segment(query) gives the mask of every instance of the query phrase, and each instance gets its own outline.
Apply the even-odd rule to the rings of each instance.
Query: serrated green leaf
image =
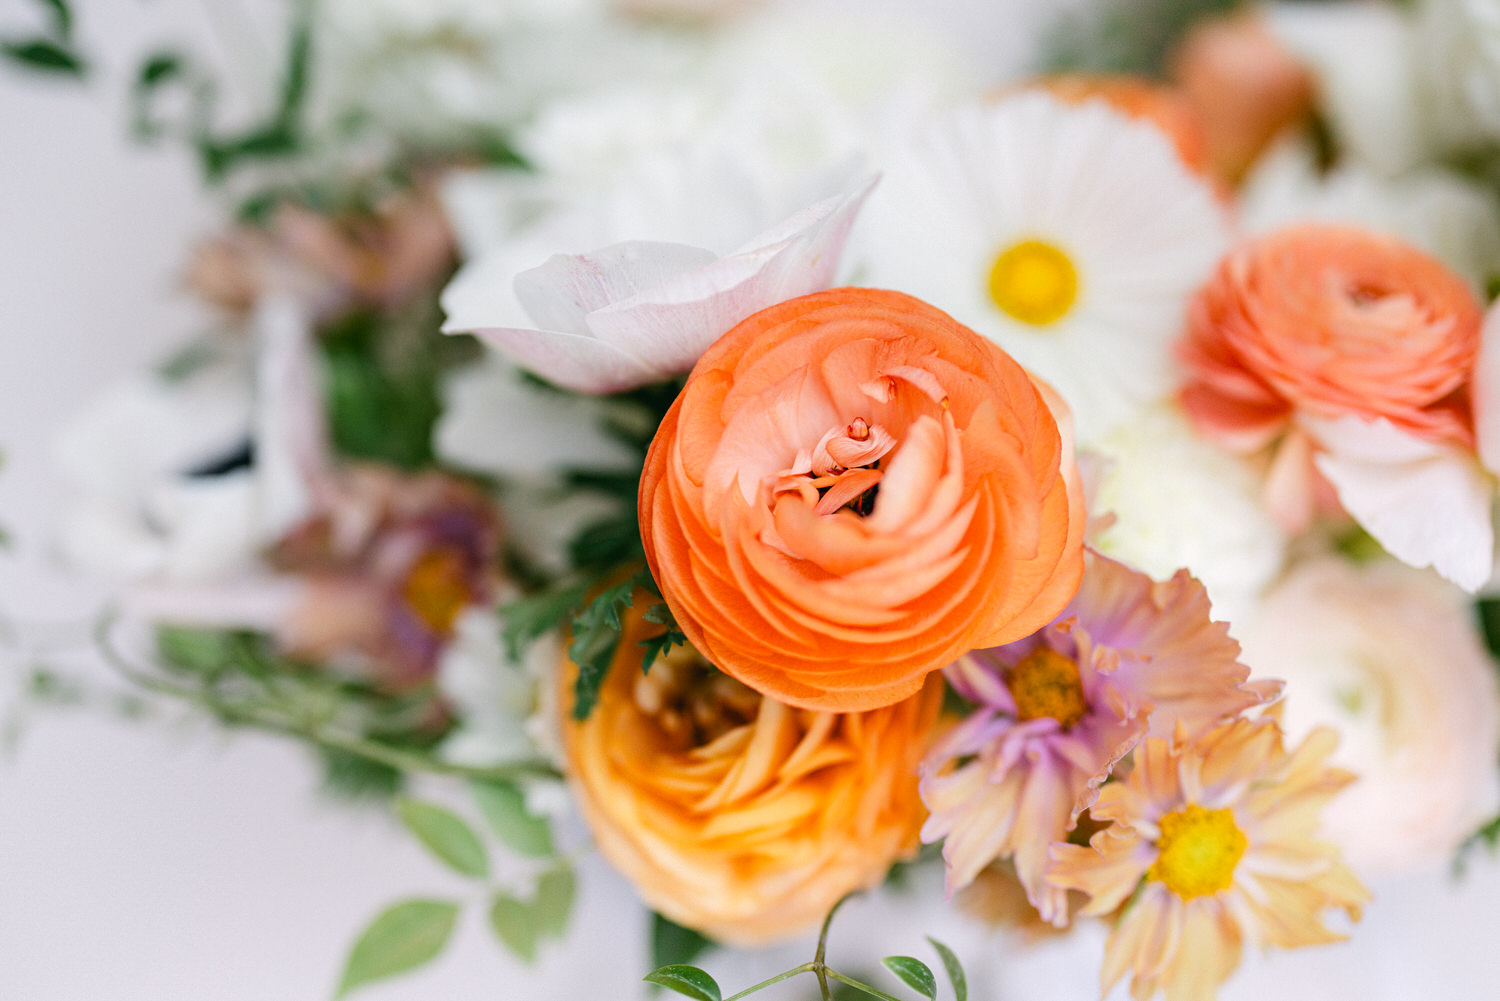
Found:
[[[410,799],[402,799],[397,802],[397,813],[404,825],[415,834],[432,853],[460,874],[474,878],[486,878],[489,873],[488,857],[479,838],[462,818],[448,809],[431,803]]]
[[[538,937],[560,937],[566,929],[575,896],[576,883],[575,874],[571,868],[565,866],[547,871],[540,877],[532,907]]]
[[[502,606],[498,611],[503,623],[502,636],[509,660],[517,662],[526,648],[538,638],[561,627],[583,602],[587,591],[587,584],[572,584],[548,589]]]
[[[695,930],[678,924],[658,913],[653,913],[651,937],[652,963],[657,968],[690,964],[707,950],[714,946],[715,942]]]
[[[696,967],[681,964],[665,966],[644,977],[644,981],[661,986],[698,1001],[722,1001],[722,993],[716,981],[706,972]]]
[[[623,631],[620,611],[631,606],[636,582],[632,579],[605,590],[573,618],[574,639],[569,649],[570,660],[580,669],[574,688],[573,719],[585,721],[591,712],[619,645]]]
[[[965,972],[957,956],[950,947],[928,935],[927,940],[938,953],[951,983],[956,1001],[967,1001],[968,990]]]
[[[0,53],[17,62],[29,67],[46,71],[81,76],[85,73],[86,66],[81,57],[55,42],[45,39],[38,38],[27,40],[0,40]]]
[[[937,993],[936,979],[931,969],[924,963],[914,957],[904,956],[889,956],[882,959],[883,965],[910,987],[927,998],[935,1001]]]
[[[434,959],[447,943],[458,914],[458,905],[449,901],[420,899],[401,902],[381,913],[363,932],[352,949],[336,995],[341,998],[358,986],[413,970]]]
[[[501,841],[518,854],[534,857],[546,857],[555,853],[549,821],[528,812],[522,791],[514,785],[496,782],[476,781],[471,784],[471,791],[479,808],[490,828]]]
[[[535,959],[538,929],[537,922],[531,908],[523,902],[506,894],[501,893],[496,895],[492,902],[489,916],[492,929],[499,939],[522,960],[529,963]]]

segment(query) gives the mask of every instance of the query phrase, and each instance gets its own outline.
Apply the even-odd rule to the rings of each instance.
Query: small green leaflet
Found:
[[[660,968],[691,963],[707,950],[714,946],[714,942],[695,930],[678,924],[658,913],[653,913],[651,943],[653,965]]]
[[[405,826],[414,833],[433,854],[460,874],[474,878],[486,878],[490,872],[488,858],[482,843],[466,822],[456,814],[440,806],[412,799],[401,799],[397,804],[398,815]]]
[[[631,579],[604,591],[573,619],[574,638],[568,654],[579,670],[575,688],[574,720],[585,721],[591,713],[623,633],[621,610],[631,606],[637,581]]]
[[[0,52],[14,61],[34,69],[80,76],[85,72],[85,64],[79,56],[56,42],[38,38],[27,40],[0,40]]]
[[[534,960],[536,952],[537,928],[531,909],[523,902],[503,893],[497,893],[492,902],[489,916],[492,929],[498,938],[520,958],[529,963]]]
[[[927,965],[912,957],[904,956],[889,956],[882,959],[882,964],[910,987],[932,1001],[936,999],[937,989],[935,976]]]
[[[667,626],[666,631],[660,634],[641,641],[639,645],[643,648],[642,667],[643,673],[648,673],[651,667],[659,657],[664,657],[674,646],[684,646],[688,643],[686,636],[679,628],[669,606],[664,601],[647,607],[642,617],[646,622]]]
[[[538,937],[559,937],[565,932],[574,901],[576,880],[572,869],[565,866],[547,871],[540,877],[532,907]]]
[[[417,899],[398,903],[380,914],[365,930],[352,949],[336,994],[340,998],[361,985],[415,969],[429,962],[439,954],[449,939],[458,913],[458,905],[449,901]]]
[[[660,968],[642,979],[647,982],[659,985],[697,1001],[722,1001],[721,991],[715,980],[705,971],[689,965],[671,965]]]
[[[956,1001],[967,1001],[968,995],[968,988],[965,973],[959,960],[951,948],[928,935],[927,940],[938,953],[941,959],[953,989]]]
[[[502,635],[508,658],[514,663],[519,661],[524,651],[533,641],[559,628],[584,601],[588,586],[585,582],[562,586],[557,586],[509,603],[501,607],[499,613],[503,622]]]
[[[515,785],[496,782],[476,781],[471,784],[471,791],[476,803],[490,828],[501,841],[519,854],[532,857],[545,857],[555,854],[549,821],[528,812],[523,792]]]

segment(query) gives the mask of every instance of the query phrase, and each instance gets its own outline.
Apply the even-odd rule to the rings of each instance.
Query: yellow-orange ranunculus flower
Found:
[[[1072,597],[1082,573],[1083,509],[1071,452],[1039,387],[1007,354],[932,306],[895,292],[847,287],[794,299],[753,315],[719,339],[700,360],[653,441],[640,485],[640,525],[651,569],[684,633],[713,664],[756,690],[797,707],[857,712],[891,704],[917,692],[924,677],[970,650],[1020,639],[1049,621]]]
[[[917,793],[916,767],[927,747],[941,706],[942,684],[935,677],[917,694],[893,706],[864,713],[839,715],[797,709],[761,696],[708,666],[694,651],[678,649],[643,675],[638,641],[649,627],[633,612],[620,648],[588,721],[562,720],[570,782],[602,854],[634,883],[645,902],[670,919],[735,945],[756,945],[811,928],[847,892],[879,883],[895,860],[914,852],[925,811]],[[576,668],[560,672],[564,691],[570,691]]]

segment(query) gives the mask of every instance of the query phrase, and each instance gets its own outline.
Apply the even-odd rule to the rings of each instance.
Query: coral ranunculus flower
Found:
[[[1399,240],[1352,227],[1308,224],[1289,227],[1245,243],[1226,257],[1191,306],[1188,336],[1178,349],[1190,375],[1181,399],[1201,433],[1243,454],[1274,448],[1266,483],[1267,502],[1282,527],[1300,532],[1320,510],[1346,511],[1392,554],[1415,566],[1429,565],[1472,592],[1490,576],[1492,482],[1476,460],[1470,384],[1478,361],[1481,308],[1465,282],[1434,258]]]
[[[1334,420],[1347,416],[1389,420],[1397,429],[1423,439],[1473,444],[1467,396],[1460,392],[1475,367],[1482,316],[1479,304],[1465,283],[1438,260],[1398,240],[1352,227],[1309,224],[1289,227],[1244,244],[1227,256],[1191,306],[1189,335],[1180,352],[1191,373],[1183,400],[1201,430],[1218,440],[1250,450],[1270,443],[1298,415]]]
[[[1055,885],[1085,892],[1092,898],[1082,914],[1107,915],[1131,900],[1107,941],[1101,986],[1105,995],[1127,972],[1132,974],[1131,997],[1144,1001],[1162,989],[1168,1001],[1213,1001],[1217,987],[1238,965],[1243,942],[1287,948],[1341,941],[1344,936],[1324,925],[1323,912],[1340,908],[1357,919],[1370,894],[1340,861],[1336,848],[1317,840],[1320,811],[1354,776],[1324,765],[1338,740],[1331,730],[1320,729],[1294,750],[1285,750],[1280,729],[1273,718],[1235,719],[1195,740],[1150,738],[1138,750],[1129,779],[1103,787],[1092,811],[1093,819],[1114,822],[1092,838],[1089,847],[1055,843],[1048,877]]]
[[[1049,621],[1073,596],[1082,572],[1083,508],[1071,451],[1037,385],[1009,356],[935,308],[897,292],[847,287],[790,300],[746,319],[709,348],[661,425],[646,461],[639,497],[641,530],[652,572],[685,634],[712,663],[757,691],[801,708],[847,713],[889,705],[917,692],[924,677],[970,650],[1017,640]]]
[[[892,706],[865,713],[840,715],[799,710],[762,696],[709,666],[694,651],[678,649],[643,675],[638,641],[649,627],[634,612],[595,709],[587,721],[562,720],[570,781],[602,854],[634,883],[648,904],[669,918],[729,944],[751,946],[787,937],[811,928],[845,893],[879,883],[894,861],[913,853],[925,812],[917,793],[916,766],[927,747],[942,704],[942,683],[934,676],[916,695]],[[566,694],[577,671],[569,666],[559,678]]]

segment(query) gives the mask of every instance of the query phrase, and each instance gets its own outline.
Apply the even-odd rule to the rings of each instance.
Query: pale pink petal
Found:
[[[529,316],[538,327],[580,333],[587,331],[586,315],[628,299],[672,279],[712,264],[716,260],[713,252],[687,245],[648,241],[627,241],[582,254],[556,254],[543,264],[514,276],[514,290]]]
[[[594,394],[617,392],[664,378],[667,374],[656,369],[639,358],[592,336],[555,331],[511,328],[474,329],[473,333],[508,357],[519,366],[560,386],[580,392]]]
[[[1336,489],[1341,503],[1362,527],[1391,554],[1414,567],[1432,566],[1439,574],[1473,593],[1491,577],[1494,544],[1491,512],[1495,485],[1471,454],[1457,448],[1424,441],[1400,431],[1384,419],[1370,422],[1352,417],[1316,423],[1315,433],[1324,451],[1314,459],[1319,470]]]

